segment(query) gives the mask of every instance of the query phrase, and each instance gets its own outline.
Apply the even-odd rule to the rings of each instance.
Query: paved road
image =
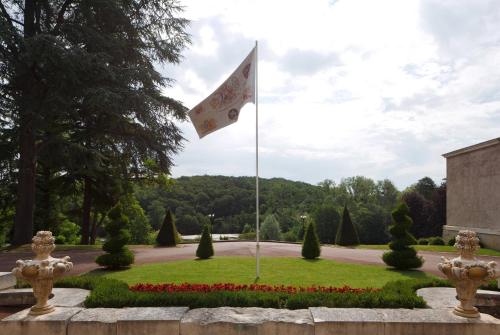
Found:
[[[174,248],[131,247],[135,254],[135,264],[155,263],[168,261],[194,258],[197,244],[184,244]],[[342,262],[364,264],[385,265],[380,258],[384,250],[370,250],[323,246],[321,256],[325,259],[330,259]],[[70,256],[75,266],[71,273],[78,274],[98,268],[93,259],[103,252],[97,251],[74,250],[68,251],[54,252],[54,257]],[[255,242],[217,242],[214,246],[216,256],[255,256]],[[261,255],[277,257],[301,257],[301,245],[295,244],[268,242],[261,242]],[[426,261],[420,270],[438,275],[437,265],[441,260],[441,256],[450,257],[455,257],[454,253],[424,252],[418,252]],[[33,255],[29,252],[0,252],[0,271],[9,271],[14,267],[16,259],[29,259]],[[486,261],[495,261],[500,263],[500,257],[488,256],[480,256],[479,259]]]

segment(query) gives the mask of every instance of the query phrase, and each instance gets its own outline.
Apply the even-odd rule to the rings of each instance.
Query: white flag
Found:
[[[241,109],[246,103],[250,102],[255,103],[255,68],[256,64],[255,53],[255,47],[240,65],[224,83],[208,97],[191,110],[188,114],[200,138],[237,121]]]

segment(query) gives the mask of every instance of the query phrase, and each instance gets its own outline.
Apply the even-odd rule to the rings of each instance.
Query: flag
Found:
[[[201,138],[217,130],[236,122],[242,107],[249,102],[255,103],[255,81],[256,49],[254,48],[245,59],[226,81],[209,96],[192,109],[188,114],[200,138]]]

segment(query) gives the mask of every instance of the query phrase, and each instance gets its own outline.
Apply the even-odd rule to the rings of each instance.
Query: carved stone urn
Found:
[[[472,318],[476,318],[480,316],[479,312],[474,306],[476,293],[479,286],[499,277],[500,273],[495,270],[496,262],[492,262],[486,263],[477,259],[474,254],[479,248],[479,239],[474,231],[466,230],[462,230],[457,234],[455,246],[460,251],[460,256],[450,260],[442,256],[443,262],[438,264],[439,270],[446,275],[446,276],[456,288],[457,297],[460,302],[454,309],[454,314],[464,317]]]
[[[69,261],[71,257],[67,256],[61,259],[51,257],[50,253],[55,249],[54,239],[50,231],[38,231],[35,237],[33,237],[31,247],[36,256],[33,260],[17,260],[15,268],[11,271],[16,277],[25,280],[30,283],[33,288],[33,292],[36,299],[36,303],[31,309],[29,315],[40,315],[49,313],[54,310],[54,306],[47,303],[52,290],[54,280],[61,276],[66,272],[70,271],[73,267],[73,263]]]

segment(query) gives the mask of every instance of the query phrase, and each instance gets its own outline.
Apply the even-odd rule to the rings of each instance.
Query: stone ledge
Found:
[[[57,335],[66,335],[68,322],[75,315],[82,311],[84,309],[77,307],[56,307],[55,311],[49,314],[37,316],[32,316],[28,315],[30,309],[26,309],[15,314],[9,316],[0,321],[1,334],[16,335],[40,335],[44,334]]]
[[[219,308],[203,308],[190,310],[181,320],[180,331],[180,335],[233,335],[231,334],[246,335],[314,335],[314,327],[311,315],[308,310],[299,310],[269,309],[252,307],[246,308],[221,307]]]
[[[356,308],[348,309],[316,307],[318,308],[310,308],[315,327],[315,335],[396,335],[447,334],[456,334],[478,335],[483,334],[500,335],[500,320],[483,313],[479,319],[470,319],[459,317],[453,314],[451,309],[364,309]]]
[[[69,322],[67,335],[87,335],[91,334],[116,335],[128,335],[149,334],[147,335],[164,334],[179,334],[180,330],[179,325],[180,320],[189,308],[186,307],[148,307],[144,308],[124,308],[120,309],[114,308],[101,308],[87,309],[76,315]]]
[[[10,272],[0,272],[0,291],[2,290],[14,288],[15,284],[16,286],[17,281],[16,277]]]

